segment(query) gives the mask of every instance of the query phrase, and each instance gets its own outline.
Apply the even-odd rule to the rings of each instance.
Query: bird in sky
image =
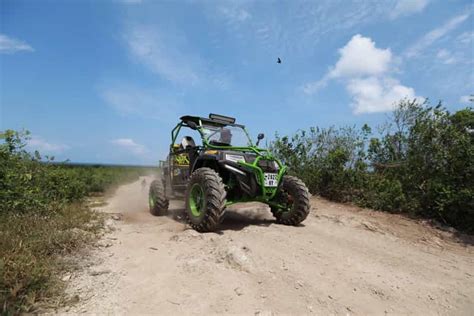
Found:
[[[278,56],[277,63],[280,64],[282,63],[280,62],[282,62],[280,58]]]

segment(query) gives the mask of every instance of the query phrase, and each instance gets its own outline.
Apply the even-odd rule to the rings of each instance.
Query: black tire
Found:
[[[188,222],[192,228],[199,232],[208,232],[215,231],[221,220],[221,217],[225,208],[226,198],[226,193],[224,185],[221,178],[218,173],[211,169],[203,167],[198,169],[191,174],[187,188],[185,197],[186,205],[186,217]],[[199,195],[199,200],[198,202],[195,195]]]
[[[280,204],[284,204],[288,202],[289,197],[291,196],[292,202],[288,210],[282,210],[275,207],[271,207],[272,213],[276,219],[277,224],[292,225],[296,226],[306,219],[310,210],[310,204],[309,200],[310,196],[309,192],[305,184],[297,177],[287,175],[283,177],[283,182],[280,188],[280,192],[277,195],[274,201]]]
[[[169,201],[166,197],[165,190],[163,184],[161,180],[155,180],[151,182],[149,190],[149,209],[151,214],[155,216],[162,216],[167,214],[168,209],[169,205]]]

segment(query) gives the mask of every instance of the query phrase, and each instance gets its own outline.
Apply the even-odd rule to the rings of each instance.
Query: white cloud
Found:
[[[170,96],[166,91],[158,90],[148,90],[135,87],[131,85],[121,84],[117,84],[100,89],[100,95],[109,106],[123,116],[135,116],[144,118],[155,119],[164,122],[171,120],[175,120],[181,107],[177,101],[175,96]]]
[[[474,96],[470,95],[465,95],[460,97],[459,102],[464,104],[468,104],[474,101],[471,100],[474,100]]]
[[[69,146],[62,144],[56,144],[49,142],[38,136],[32,136],[30,140],[28,142],[28,147],[32,150],[38,150],[40,154],[56,154],[61,153],[70,148],[69,147]]]
[[[468,32],[464,32],[457,37],[458,42],[462,44],[469,44],[473,42],[474,42],[474,31],[466,31]]]
[[[303,92],[310,95],[325,87],[330,80],[337,79],[345,84],[347,91],[352,99],[352,106],[354,114],[383,112],[392,110],[398,101],[405,98],[411,99],[416,98],[415,92],[413,88],[402,85],[398,80],[392,77],[392,73],[395,72],[394,58],[389,48],[385,49],[377,48],[374,41],[370,38],[357,34],[351,38],[351,39],[343,48],[339,49],[340,58],[332,68],[318,81],[307,83],[302,88]]]
[[[347,0],[290,1],[284,1],[285,5],[275,6],[269,2],[242,1],[206,1],[202,2],[215,22],[218,22],[217,28],[224,26],[227,31],[226,35],[235,40],[244,47],[250,44],[266,55],[271,56],[277,54],[282,57],[286,56],[293,59],[303,58],[320,50],[321,41],[329,35],[338,33],[342,30],[358,29],[375,21],[385,20],[394,6],[395,0],[373,1]],[[225,12],[235,12],[232,14],[223,14],[221,7],[226,7]]]
[[[329,76],[334,78],[341,77],[346,77],[370,75],[379,75],[388,71],[392,60],[392,54],[390,49],[380,49],[375,47],[375,42],[369,38],[356,34],[343,48],[339,49],[340,58],[333,69],[329,72]]]
[[[218,88],[224,90],[229,88],[231,81],[230,77],[227,73],[220,70],[211,63],[204,60],[200,57],[198,52],[190,48],[186,36],[182,33],[171,28],[161,32],[159,27],[147,26],[136,26],[131,28],[125,33],[124,38],[127,46],[133,58],[144,65],[151,71],[157,74],[165,80],[181,86],[194,86],[198,85],[213,88]]]
[[[443,37],[455,29],[469,17],[470,13],[463,13],[452,18],[441,26],[432,30],[426,34],[422,37],[415,43],[406,50],[405,55],[406,57],[411,58],[419,56],[422,52],[424,50]]]
[[[409,15],[423,11],[429,2],[428,0],[398,0],[393,10],[390,14],[390,18],[394,19],[401,16],[405,16]]]
[[[457,62],[457,59],[455,58],[451,52],[445,49],[440,49],[437,54],[436,56],[442,63],[447,64],[453,64]]]
[[[11,38],[3,34],[0,34],[0,53],[10,53],[8,54],[15,53],[21,51],[27,51],[31,52],[35,50],[31,47],[31,46],[24,42],[13,38]]]
[[[351,94],[353,101],[351,105],[355,114],[368,113],[392,111],[400,100],[405,98],[412,99],[416,98],[414,89],[400,84],[397,80],[388,77],[386,78],[369,77],[367,78],[359,79],[359,78],[350,80],[347,85],[347,91]]]
[[[110,142],[128,151],[137,156],[143,156],[147,154],[149,152],[147,148],[143,145],[136,143],[133,139],[129,138],[121,138],[113,140]]]
[[[121,3],[126,4],[139,4],[143,3],[143,0],[119,0]]]
[[[375,42],[370,38],[357,34],[343,47],[339,51],[340,57],[335,66],[331,68],[323,78],[314,82],[306,83],[302,88],[303,92],[310,95],[325,87],[331,79],[338,78],[347,78],[379,75],[388,72],[393,63],[392,52],[388,49],[380,49],[375,46]]]
[[[176,83],[186,85],[195,85],[200,81],[198,67],[199,60],[191,55],[183,53],[187,51],[184,38],[177,34],[171,34],[171,32],[160,32],[150,27],[136,26],[124,35],[128,47],[131,53],[138,61],[147,66],[150,70],[159,75],[166,80]]]
[[[251,14],[245,9],[237,6],[222,6],[217,10],[231,23],[240,23],[245,21],[251,18]]]
[[[310,95],[314,94],[315,93],[326,86],[329,81],[329,78],[326,74],[321,80],[307,83],[303,85],[302,90],[305,94]]]

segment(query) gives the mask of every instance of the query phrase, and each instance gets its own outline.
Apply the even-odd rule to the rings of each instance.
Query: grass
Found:
[[[62,291],[64,287],[61,277],[68,268],[72,268],[65,258],[95,240],[103,224],[102,219],[88,207],[99,207],[102,203],[96,198],[126,182],[132,181],[155,170],[138,166],[116,166],[81,164],[55,163],[52,157],[43,159],[38,152],[30,153],[24,149],[30,132],[8,130],[0,133],[0,313],[5,314],[18,314],[28,312],[38,312],[44,307],[53,307],[63,304]],[[87,199],[94,195],[93,205],[87,206]]]
[[[47,216],[30,213],[20,215],[8,213],[0,215],[0,251],[2,255],[0,261],[0,274],[2,278],[0,282],[0,310],[5,314],[14,314],[28,312],[36,312],[44,308],[55,306],[63,303],[62,293],[64,286],[60,276],[69,268],[64,255],[71,254],[96,240],[103,222],[100,216],[81,204],[73,204],[54,211]]]

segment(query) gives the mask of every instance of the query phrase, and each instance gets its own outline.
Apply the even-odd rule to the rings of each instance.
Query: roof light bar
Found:
[[[216,114],[211,113],[210,115],[209,113],[209,118],[212,120],[218,121],[229,124],[234,124],[236,119],[234,118],[222,115]]]

